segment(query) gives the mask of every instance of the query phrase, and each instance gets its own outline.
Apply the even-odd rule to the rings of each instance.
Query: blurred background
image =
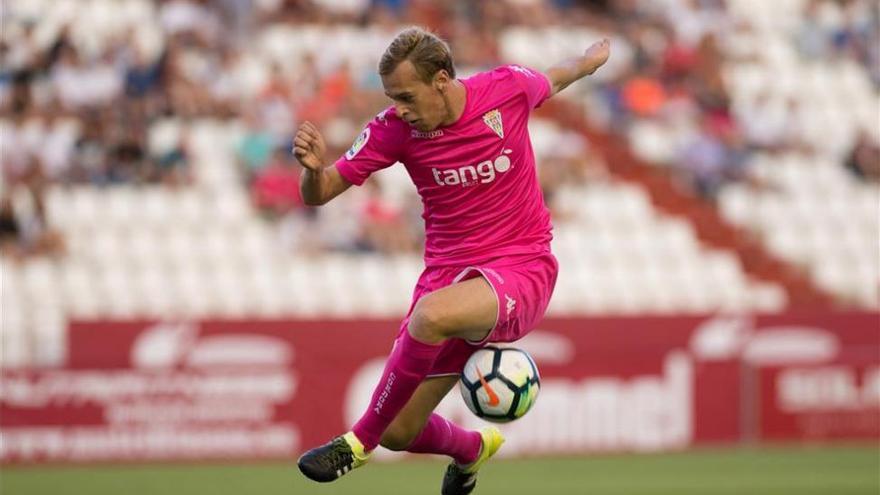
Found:
[[[880,404],[880,7],[871,0],[167,0],[3,0],[0,78],[0,275],[2,279],[0,350],[0,461],[7,463],[288,459],[341,430],[364,402],[423,265],[421,203],[402,166],[391,167],[321,208],[304,207],[298,192],[300,168],[289,152],[292,133],[306,119],[323,130],[332,160],[346,150],[365,122],[388,105],[375,67],[395,32],[410,24],[429,27],[450,42],[460,77],[512,62],[542,70],[609,35],[613,56],[601,70],[548,101],[529,121],[541,182],[554,219],[554,250],[562,267],[546,323],[524,347],[535,355],[545,377],[545,396],[519,429],[512,425],[510,457],[576,455],[554,465],[540,459],[510,461],[495,477],[512,480],[503,493],[589,493],[649,493],[877,493]],[[165,471],[128,473],[122,465],[107,472],[136,482],[147,493],[250,491],[254,479],[277,480],[263,494],[301,481],[285,467],[270,473],[241,470],[220,488],[210,474],[174,486],[149,481],[175,479]],[[89,472],[6,468],[2,493],[102,493]],[[594,433],[592,410],[611,404],[647,414]],[[758,484],[762,454],[791,468],[790,478],[753,486],[720,482],[744,476]],[[562,465],[571,485],[538,489],[514,477]],[[375,491],[422,466],[409,462],[375,467]],[[730,467],[692,485],[690,466],[713,458]],[[583,383],[581,403],[553,399],[566,383]],[[622,384],[604,403],[591,387],[604,376]],[[444,402],[448,415],[472,422],[457,396]],[[596,453],[655,451],[656,457],[595,458]],[[544,439],[561,409],[566,435]],[[426,486],[438,485],[441,466],[427,463]],[[651,377],[657,390],[638,396],[638,378]],[[640,485],[626,469],[632,462],[647,474]],[[722,445],[708,454],[665,454]]]

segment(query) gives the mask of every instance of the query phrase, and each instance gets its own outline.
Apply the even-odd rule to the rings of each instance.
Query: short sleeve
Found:
[[[400,160],[403,140],[397,135],[396,126],[385,117],[385,111],[369,122],[355,140],[350,149],[336,161],[335,165],[341,176],[349,182],[359,186],[373,173],[390,166]]]
[[[539,71],[518,65],[509,65],[508,68],[519,86],[524,92],[527,98],[530,108],[538,108],[551,94],[551,90],[550,83],[546,75]]]

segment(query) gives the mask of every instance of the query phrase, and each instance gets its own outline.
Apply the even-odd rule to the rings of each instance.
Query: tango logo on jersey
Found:
[[[511,167],[511,160],[507,155],[511,154],[512,150],[508,149],[504,149],[501,155],[494,160],[487,160],[482,162],[475,166],[464,166],[457,169],[440,170],[435,168],[431,169],[436,183],[441,186],[446,185],[461,185],[465,187],[473,186],[479,183],[489,183],[494,181],[496,177],[496,173],[506,173]]]
[[[491,128],[500,138],[504,137],[503,123],[500,111],[497,109],[492,110],[483,115],[483,119],[487,126]]]

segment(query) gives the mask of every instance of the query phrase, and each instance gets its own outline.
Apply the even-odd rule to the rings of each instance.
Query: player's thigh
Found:
[[[412,443],[424,427],[429,417],[440,402],[456,384],[458,380],[458,375],[427,378],[419,385],[410,399],[386,430],[381,439],[381,444],[387,448],[394,450],[403,450]]]
[[[498,311],[498,300],[490,283],[480,275],[442,288],[421,298],[414,308],[409,327],[410,333],[419,340],[430,343],[442,341],[447,338],[463,338],[468,340],[479,341],[491,331],[496,322]]]

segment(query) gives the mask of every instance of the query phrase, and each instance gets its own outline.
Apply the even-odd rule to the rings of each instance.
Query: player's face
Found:
[[[421,131],[429,131],[437,129],[449,113],[444,95],[445,88],[451,80],[445,71],[441,71],[428,83],[421,79],[412,63],[408,60],[403,60],[392,73],[381,77],[386,95],[393,100],[398,115],[413,127]]]

